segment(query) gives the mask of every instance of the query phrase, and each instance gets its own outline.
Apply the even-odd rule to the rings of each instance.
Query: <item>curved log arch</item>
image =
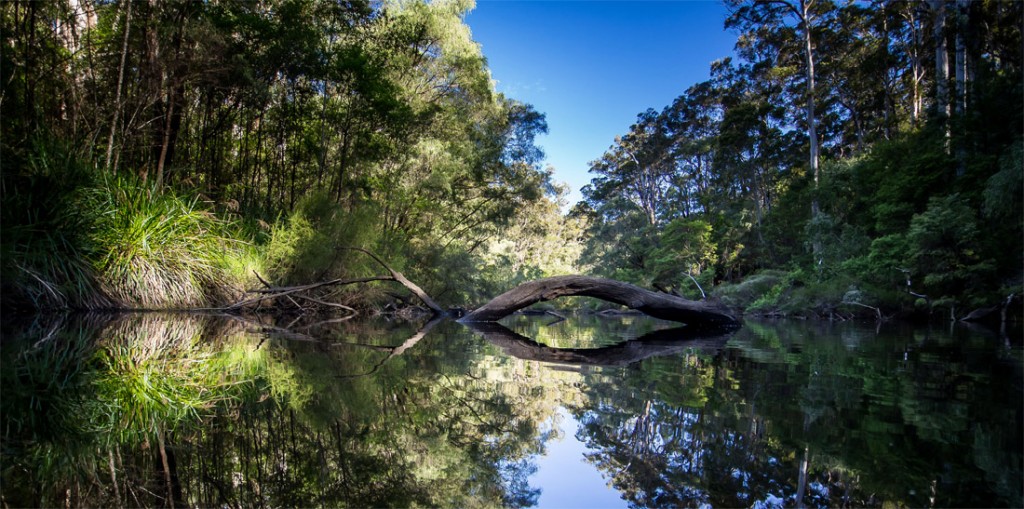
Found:
[[[496,297],[486,304],[464,316],[460,321],[467,322],[494,322],[512,313],[535,303],[568,296],[587,296],[626,306],[656,318],[685,323],[692,327],[718,327],[739,325],[739,321],[726,306],[720,303],[705,301],[693,301],[672,295],[650,291],[631,284],[609,279],[575,275],[553,277],[530,281]]]

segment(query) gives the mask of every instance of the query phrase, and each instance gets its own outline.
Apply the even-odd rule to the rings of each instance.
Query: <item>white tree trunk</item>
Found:
[[[130,27],[131,17],[131,0],[125,0],[124,30],[121,57],[115,94],[115,109],[112,117],[106,152],[105,167],[109,170],[111,167],[111,160],[113,152],[114,139],[121,113],[122,106],[121,95],[123,84]]]

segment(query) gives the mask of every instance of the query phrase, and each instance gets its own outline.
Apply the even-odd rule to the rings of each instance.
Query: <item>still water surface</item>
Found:
[[[399,321],[261,323],[217,316],[135,314],[120,316],[65,316],[19,324],[5,323],[0,351],[2,454],[0,494],[4,506],[374,507],[391,506],[494,507],[827,507],[1024,507],[1022,464],[1022,352],[1020,342],[988,330],[954,326],[916,328],[894,323],[746,322],[739,331],[694,335],[669,323],[641,317],[579,317],[551,325],[552,317],[515,317],[477,330],[455,322],[414,323]]]

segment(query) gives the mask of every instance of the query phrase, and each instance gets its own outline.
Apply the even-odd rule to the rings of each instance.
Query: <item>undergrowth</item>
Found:
[[[242,242],[234,238],[228,224],[200,206],[198,197],[184,197],[168,191],[160,192],[132,179],[116,176],[104,177],[100,186],[87,190],[89,206],[99,212],[91,240],[103,249],[93,254],[92,260],[104,291],[118,304],[147,308],[192,307],[205,305],[222,289],[232,285],[229,261],[244,253]]]
[[[241,238],[238,228],[210,213],[197,196],[180,194],[168,189],[157,189],[133,176],[100,171],[81,161],[72,150],[52,143],[38,142],[24,167],[4,172],[0,255],[4,305],[39,309],[176,308],[204,306],[225,300],[252,277],[250,273],[259,264],[255,249]]]

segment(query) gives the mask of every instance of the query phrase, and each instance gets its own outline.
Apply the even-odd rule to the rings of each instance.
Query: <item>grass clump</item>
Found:
[[[2,175],[0,210],[0,280],[4,307],[26,307],[41,309],[76,307],[97,308],[112,305],[97,284],[95,271],[89,256],[98,250],[89,237],[94,228],[97,210],[82,204],[79,190],[95,186],[94,172],[63,145],[39,141],[18,168],[5,168]]]
[[[71,149],[53,143],[37,142],[26,163],[3,174],[2,229],[0,233],[0,269],[5,307],[42,309],[177,308],[204,306],[227,299],[232,290],[246,283],[257,263],[253,247],[238,239],[238,229],[206,210],[199,198],[153,187],[135,177],[103,172],[84,162]]]
[[[784,271],[774,270],[763,270],[746,278],[736,284],[723,284],[714,288],[714,295],[727,305],[736,308],[746,309],[758,302],[762,303],[771,297],[771,293],[776,292],[780,285],[786,278],[788,274]]]
[[[93,261],[102,286],[110,297],[118,304],[146,308],[190,307],[206,305],[218,289],[231,286],[228,267],[235,254],[241,252],[242,243],[232,238],[227,224],[199,206],[198,198],[185,198],[169,192],[159,193],[144,184],[121,177],[106,178],[104,185],[92,190],[95,209],[100,211],[92,239],[97,246],[102,246]]]

